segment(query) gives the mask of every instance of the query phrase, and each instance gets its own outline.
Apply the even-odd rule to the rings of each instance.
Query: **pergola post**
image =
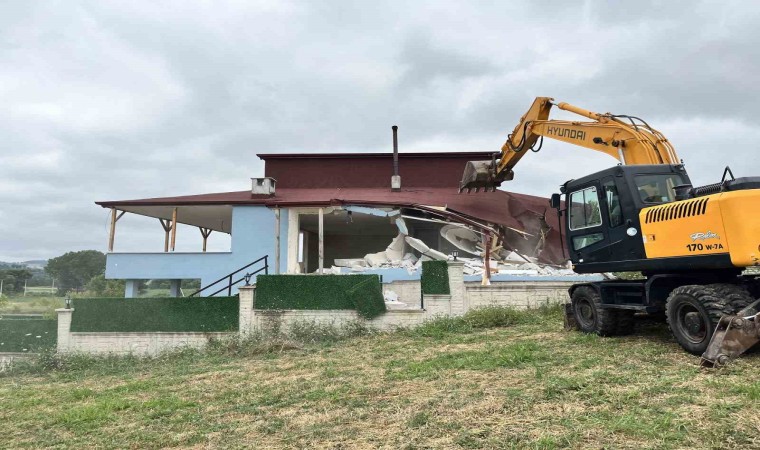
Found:
[[[173,227],[173,225],[170,221],[163,219],[159,218],[158,220],[159,220],[165,232],[164,252],[168,252],[169,250],[170,232]]]
[[[319,273],[322,274],[324,267],[324,208],[319,208],[318,221],[318,265]]]
[[[115,237],[115,230],[116,222],[125,214],[125,210],[117,214],[116,208],[111,208],[111,216],[109,233],[108,248],[108,252],[113,252],[114,243]]]
[[[202,247],[202,251],[205,252],[207,251],[207,240],[212,231],[212,230],[207,228],[199,227],[199,229],[203,239]]]
[[[173,209],[172,216],[171,239],[171,251],[174,252],[175,250],[176,237],[177,225],[177,216],[178,208],[176,207],[174,208]]]

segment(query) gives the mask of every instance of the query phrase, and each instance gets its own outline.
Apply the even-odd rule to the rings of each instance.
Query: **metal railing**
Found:
[[[206,296],[213,296],[225,290],[228,290],[228,296],[232,296],[232,287],[246,279],[246,276],[253,276],[263,271],[265,275],[268,274],[268,254],[228,274],[200,289],[190,294],[189,297],[193,297],[222,282],[227,281],[227,284],[216,291]],[[252,272],[247,272],[240,278],[234,281],[233,280],[235,275],[262,261],[263,261],[263,266]]]

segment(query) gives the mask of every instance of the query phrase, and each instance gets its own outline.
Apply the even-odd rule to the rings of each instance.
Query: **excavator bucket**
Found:
[[[733,316],[725,316],[720,319],[710,342],[701,359],[701,367],[720,367],[740,355],[760,341],[760,313],[752,315],[746,315],[754,312],[754,308],[759,304],[756,302]]]
[[[503,181],[511,180],[514,177],[512,171],[506,171],[500,175],[496,175],[495,165],[495,161],[485,160],[487,161],[468,161],[466,165],[460,187],[459,192],[465,191],[470,192],[473,190],[478,193],[481,189],[485,192],[490,191],[494,191],[500,186]]]

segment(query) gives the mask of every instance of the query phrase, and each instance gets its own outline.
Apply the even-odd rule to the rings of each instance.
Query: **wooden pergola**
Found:
[[[110,207],[110,223],[108,241],[108,251],[113,253],[117,222],[128,212],[139,215],[157,218],[165,234],[164,245],[164,252],[174,252],[176,244],[177,224],[183,224],[198,227],[202,240],[202,251],[206,253],[208,237],[215,231],[229,234],[231,230],[231,205],[152,205],[148,206],[120,205]]]

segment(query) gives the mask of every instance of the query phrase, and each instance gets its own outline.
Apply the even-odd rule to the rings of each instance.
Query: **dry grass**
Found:
[[[17,375],[0,380],[0,430],[6,447],[215,448],[219,447],[300,448],[760,448],[758,355],[750,355],[721,371],[707,371],[697,368],[697,358],[683,353],[659,326],[645,322],[636,336],[606,339],[562,331],[559,317],[545,315],[539,320],[490,330],[456,329],[446,332],[405,332],[367,336],[330,344],[242,357],[223,353],[181,354],[156,361],[33,375]]]

